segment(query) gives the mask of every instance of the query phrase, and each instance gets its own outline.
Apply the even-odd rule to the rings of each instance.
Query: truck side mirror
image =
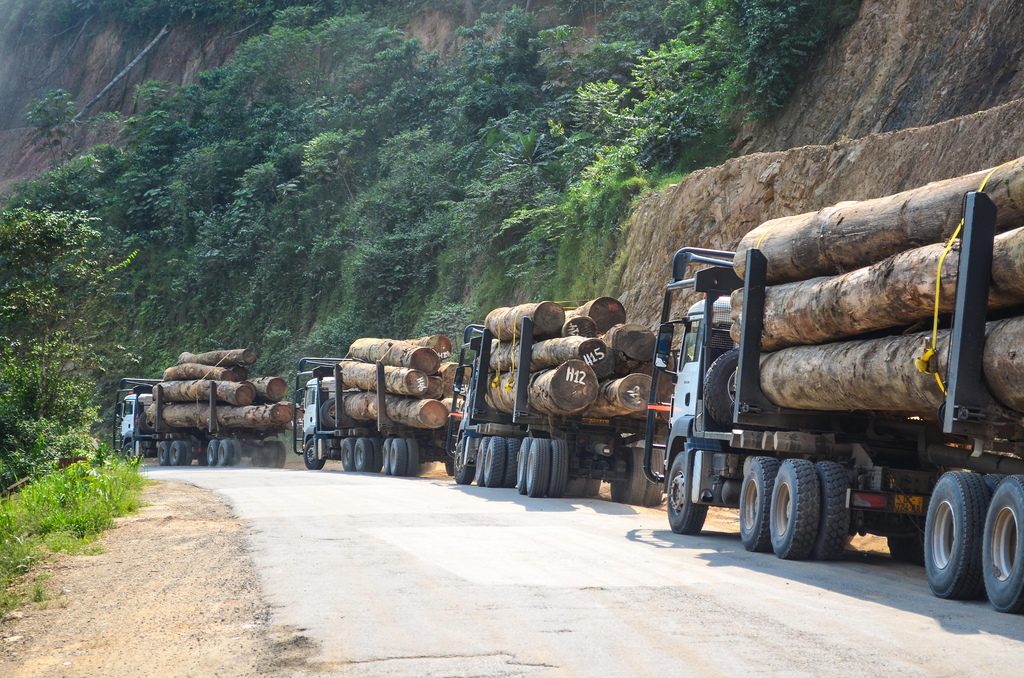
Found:
[[[671,359],[671,351],[672,341],[674,334],[674,323],[665,323],[660,326],[656,346],[655,357],[654,361],[657,368],[662,369],[668,369]]]

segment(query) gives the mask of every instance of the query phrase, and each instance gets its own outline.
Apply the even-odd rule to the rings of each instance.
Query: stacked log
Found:
[[[339,389],[344,416],[356,422],[376,422],[379,418],[377,395],[377,362],[384,363],[383,387],[384,391],[385,415],[394,423],[415,429],[437,429],[446,425],[450,409],[442,400],[446,396],[450,398],[455,369],[442,366],[441,359],[450,355],[452,348],[451,340],[443,335],[431,335],[414,339],[401,340],[381,338],[360,338],[353,342],[348,351],[348,357],[340,364],[342,384]],[[337,396],[328,410],[329,421],[336,416]]]
[[[212,387],[216,401],[214,413],[218,427],[232,431],[268,433],[284,430],[292,421],[291,404],[282,401],[287,393],[287,383],[282,377],[270,376],[246,380],[249,370],[258,357],[258,353],[250,348],[198,352],[184,352],[179,355],[178,363],[164,370],[164,379],[158,385],[163,403],[161,426],[173,429],[208,429],[210,425],[210,395]],[[149,402],[146,411],[147,422],[152,426],[156,423],[156,404]]]
[[[510,415],[515,407],[517,373],[521,370],[529,371],[528,406],[529,412],[553,416],[580,416],[604,419],[623,416],[637,416],[645,412],[650,385],[649,368],[656,336],[644,327],[625,324],[626,314],[622,303],[608,296],[588,302],[565,313],[560,325],[557,305],[547,302],[495,309],[487,315],[486,325],[495,337],[491,347],[487,404]],[[511,326],[525,316],[534,320],[533,344],[528,366],[519,364],[521,325]],[[549,316],[547,320],[537,321],[541,315]]]
[[[997,228],[988,309],[991,317],[982,351],[984,379],[999,406],[1024,414],[1024,397],[1020,396],[1024,375],[1024,318],[1016,310],[1024,301],[1024,157],[991,170],[937,182],[896,195],[854,203],[843,203],[820,211],[766,222],[744,237],[736,254],[736,272],[744,276],[746,251],[756,247],[768,258],[760,386],[768,398],[779,407],[810,410],[886,412],[935,420],[944,397],[936,376],[946,379],[949,332],[941,329],[928,372],[919,371],[915,362],[930,344],[937,285],[941,326],[946,326],[954,305],[960,252],[958,243],[946,253],[947,243],[961,221],[964,193],[978,190],[987,176],[985,192],[997,207]],[[742,294],[733,294],[733,336],[738,339]]]

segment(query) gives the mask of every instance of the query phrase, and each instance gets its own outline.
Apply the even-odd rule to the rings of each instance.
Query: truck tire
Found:
[[[405,438],[406,448],[406,463],[405,476],[410,477],[418,477],[420,472],[420,449],[418,441],[413,438]]]
[[[611,481],[611,493],[612,501],[622,503],[647,507],[652,507],[660,504],[662,497],[661,487],[649,481],[643,471],[643,449],[633,447],[631,454],[628,479]]]
[[[982,560],[982,543],[984,538],[987,512],[992,495],[981,474],[956,471],[944,473],[934,487],[929,504],[925,523],[923,553],[929,587],[935,596],[948,599],[974,599],[980,597],[983,583]]]
[[[368,438],[373,448],[373,462],[371,468],[372,472],[379,473],[383,471],[383,440],[378,437]]]
[[[674,458],[669,471],[667,499],[667,508],[669,524],[674,533],[685,535],[695,535],[700,534],[708,512],[708,505],[694,504],[692,500],[692,488],[691,481],[693,460],[697,450],[685,449]]]
[[[375,472],[380,469],[373,469],[374,455],[374,449],[372,443],[369,438],[361,437],[355,440],[353,448],[354,462],[354,469],[359,472]]]
[[[507,454],[505,438],[496,436],[488,439],[488,444],[482,476],[482,485],[489,488],[498,488],[503,486]]]
[[[315,440],[313,438],[309,438],[304,445],[303,449],[304,463],[306,470],[321,470],[324,466],[326,459],[317,459],[316,454]]]
[[[450,477],[454,477],[455,471],[455,466],[454,461],[450,460],[444,462],[444,466],[446,474]]]
[[[817,472],[813,463],[803,459],[788,459],[780,465],[773,489],[770,513],[772,548],[779,558],[790,560],[806,559],[813,549],[817,535],[820,520],[821,488]]]
[[[547,439],[534,438],[530,448],[526,479],[527,495],[532,498],[543,497],[548,488],[551,472],[551,441]]]
[[[390,450],[393,438],[384,438],[382,445],[382,473],[386,475],[392,475],[390,464]]]
[[[503,488],[515,488],[517,481],[517,474],[519,457],[519,453],[522,443],[521,439],[509,437],[504,439],[506,454],[506,459]]]
[[[983,478],[991,493],[995,493],[1001,483],[1007,476],[1003,474],[985,474]]]
[[[456,455],[454,460],[454,476],[455,482],[459,485],[471,485],[475,474],[475,465],[468,463],[476,438],[463,437],[459,442],[456,448]]]
[[[407,473],[408,449],[405,438],[394,438],[391,447],[390,455],[391,463],[392,475],[396,477],[404,477]]]
[[[770,508],[775,479],[780,465],[778,460],[770,457],[758,456],[749,460],[744,476],[740,499],[740,538],[745,549],[750,552],[768,552],[771,547],[770,520]]]
[[[343,470],[347,472],[351,472],[356,470],[355,461],[355,443],[354,439],[350,437],[346,437],[340,441],[340,459]]]
[[[985,523],[982,554],[985,588],[990,602],[997,611],[1011,613],[1024,613],[1024,475],[1007,476],[999,485],[990,503]]]
[[[332,397],[322,403],[318,413],[319,417],[319,428],[323,430],[336,428],[336,399]]]
[[[184,441],[176,440],[171,443],[170,450],[170,465],[175,466],[186,466],[191,464],[191,446]]]
[[[474,481],[478,487],[485,487],[483,479],[483,473],[486,467],[486,458],[489,450],[491,438],[490,436],[484,436],[479,444],[475,467]]]
[[[169,454],[168,443],[165,441],[161,441],[157,443],[157,461],[159,466],[165,466],[169,465]]]
[[[235,466],[240,463],[242,454],[242,446],[240,441],[235,438],[226,438],[221,441],[220,448],[222,452],[226,451],[227,459],[226,466]]]
[[[568,447],[565,441],[560,439],[551,439],[551,475],[547,492],[547,496],[551,498],[560,498],[564,496],[568,478],[569,462]]]
[[[704,410],[706,414],[719,428],[726,427],[731,427],[735,400],[736,382],[739,354],[739,348],[734,348],[727,351],[712,362],[705,375],[704,382]]]
[[[519,449],[517,462],[516,485],[519,494],[525,496],[527,492],[526,482],[530,451],[532,444],[533,438],[528,437],[521,440]]]
[[[829,461],[815,463],[821,490],[820,518],[817,534],[810,557],[816,560],[833,560],[841,557],[849,538],[849,511],[846,505],[846,497],[849,486],[849,475],[845,467],[838,463]]]

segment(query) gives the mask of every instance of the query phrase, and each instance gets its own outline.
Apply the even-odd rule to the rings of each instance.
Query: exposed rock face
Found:
[[[622,259],[626,261],[621,280],[609,283],[636,321],[654,324],[659,316],[663,288],[669,277],[671,257],[683,245],[732,249],[745,233],[768,219],[814,210],[846,200],[859,200],[887,195],[941,179],[953,177],[995,166],[1024,154],[1024,98],[987,111],[972,114],[927,127],[875,135],[832,145],[807,146],[779,152],[751,154],[690,175],[682,182],[641,201],[629,220]]]
[[[820,144],[887,131],[929,125],[1024,97],[1024,4],[1018,0],[863,0],[858,19],[833,43],[779,113],[769,121],[745,125],[737,145],[742,152],[779,150],[809,144]]]

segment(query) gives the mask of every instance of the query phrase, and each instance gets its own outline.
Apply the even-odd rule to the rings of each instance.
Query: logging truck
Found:
[[[120,380],[115,399],[114,447],[127,457],[155,457],[161,466],[190,466],[194,460],[201,466],[234,466],[244,459],[255,466],[283,467],[287,456],[285,444],[273,438],[280,433],[280,429],[255,430],[240,422],[231,421],[229,425],[223,425],[224,419],[218,411],[217,382],[207,380],[208,390],[206,401],[193,406],[197,409],[204,409],[206,425],[170,426],[164,415],[164,407],[174,404],[164,402],[162,395],[165,382],[153,379],[125,378]]]
[[[995,204],[983,193],[967,193],[949,329],[942,329],[945,376],[940,405],[914,414],[824,407],[825,395],[807,396],[812,389],[837,391],[836,399],[866,386],[887,397],[918,377],[934,390],[933,374],[916,374],[913,363],[894,365],[901,342],[921,345],[921,335],[872,337],[856,342],[789,348],[769,353],[764,346],[769,261],[758,247],[747,247],[742,258],[728,251],[684,247],[674,255],[671,281],[665,288],[647,416],[643,467],[650,480],[663,486],[668,498],[668,521],[674,533],[700,534],[709,507],[738,508],[741,542],[748,551],[771,552],[783,559],[837,559],[853,534],[885,536],[893,559],[924,564],[931,591],[943,598],[973,598],[985,594],[998,611],[1024,611],[1024,480],[1024,475],[1022,417],[993,398],[995,378],[983,379],[987,363],[986,326],[996,215]],[[914,374],[886,387],[870,382],[868,361],[874,359],[888,369]],[[705,295],[681,316],[673,311],[678,297],[691,292]],[[672,381],[671,399],[658,398],[659,381]],[[839,352],[857,348],[857,363],[842,362]],[[801,397],[822,409],[799,407]],[[839,374],[835,383],[816,375]]]
[[[344,471],[383,473],[395,476],[418,476],[424,463],[443,462],[451,474],[450,461],[443,447],[443,428],[449,410],[438,400],[408,400],[389,395],[388,384],[393,369],[379,361],[375,364],[360,363],[344,358],[303,357],[297,363],[294,399],[292,448],[294,453],[302,454],[307,470],[322,470],[327,460],[339,461]],[[374,387],[373,391],[348,390],[353,380]],[[372,385],[361,382],[367,369],[372,373]],[[342,407],[338,406],[338,384],[342,384]],[[412,405],[417,408],[412,419],[408,411]]]
[[[642,469],[643,421],[635,418],[610,416],[592,417],[581,411],[567,415],[554,406],[556,400],[571,401],[582,391],[588,375],[596,389],[596,379],[590,365],[606,357],[585,353],[544,372],[531,374],[530,366],[535,363],[534,328],[547,301],[525,314],[506,313],[508,323],[514,324],[514,361],[521,368],[506,372],[492,362],[492,349],[503,350],[502,341],[510,337],[495,336],[490,324],[466,326],[454,377],[452,413],[445,444],[452,459],[455,482],[464,486],[476,481],[479,486],[517,488],[520,494],[532,497],[597,496],[602,481],[610,482],[613,501],[648,506],[658,505],[662,498],[660,485],[649,482]],[[554,324],[561,329],[562,319]],[[596,342],[599,351],[605,344]],[[510,355],[505,364],[513,363]]]

